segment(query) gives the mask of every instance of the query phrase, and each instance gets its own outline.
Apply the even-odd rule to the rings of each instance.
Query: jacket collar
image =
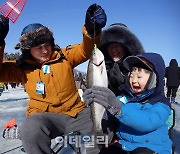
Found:
[[[66,59],[64,55],[61,51],[54,51],[49,61],[45,62],[46,63],[41,64],[32,59],[24,59],[24,58],[20,56],[18,60],[16,62],[18,66],[24,70],[33,70],[39,68],[43,67],[41,66],[45,64],[46,64],[48,65],[55,62],[60,61],[64,59]]]

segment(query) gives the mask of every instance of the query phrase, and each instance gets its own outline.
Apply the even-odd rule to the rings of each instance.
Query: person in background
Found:
[[[144,50],[142,45],[140,41],[136,36],[134,33],[132,33],[126,25],[121,23],[116,23],[111,25],[102,31],[102,32],[99,49],[103,52],[105,58],[105,62],[108,76],[108,87],[117,95],[121,94],[121,89],[120,85],[124,83],[125,79],[125,75],[127,71],[123,66],[123,60],[128,56],[132,55],[136,55],[140,53],[144,53]]]
[[[4,83],[2,82],[0,82],[0,96],[1,96],[4,90]]]
[[[80,90],[81,88],[83,92],[85,90],[87,86],[86,85],[85,80],[81,72],[79,75],[79,78],[78,78],[81,83],[80,84]]]
[[[123,85],[124,95],[119,95],[117,98],[115,95],[110,89],[102,87],[94,87],[85,91],[83,95],[84,100],[88,106],[93,102],[99,103],[104,106],[111,115],[116,117],[119,122],[119,126],[116,132],[118,139],[118,141],[106,149],[103,149],[99,154],[121,154],[156,154],[154,153],[163,154],[170,154],[172,147],[172,142],[169,137],[168,132],[168,126],[166,122],[171,113],[171,108],[169,100],[163,95],[164,88],[164,84],[165,66],[163,58],[159,54],[153,53],[143,53],[136,56],[130,56],[125,59],[123,63],[125,67],[129,70],[128,78],[127,79],[127,83]]]
[[[61,135],[67,134],[71,132],[78,131],[83,134],[91,134],[93,124],[90,115],[90,109],[85,107],[85,103],[81,100],[75,85],[73,74],[73,68],[89,59],[95,43],[99,44],[100,39],[101,29],[105,26],[107,18],[105,12],[100,5],[93,4],[87,9],[85,23],[82,30],[83,34],[83,39],[82,43],[69,46],[66,48],[61,48],[55,44],[55,43],[52,31],[47,27],[39,23],[30,24],[25,27],[22,32],[18,43],[15,48],[20,49],[22,53],[17,62],[2,61],[4,53],[5,44],[4,40],[9,30],[9,21],[2,15],[0,15],[0,82],[22,82],[30,99],[28,102],[28,107],[26,113],[27,116],[21,126],[18,127],[23,146],[27,154],[39,154],[52,153],[51,147],[51,139]],[[87,153],[97,153],[98,149],[94,148],[87,148]]]
[[[178,64],[176,59],[171,59],[168,67],[166,67],[166,71],[165,76],[167,80],[166,81],[167,93],[166,95],[169,99],[171,103],[178,103],[175,100],[177,93],[178,88],[180,84],[180,67],[178,67]]]
[[[8,91],[8,83],[6,81],[4,84],[4,90]]]

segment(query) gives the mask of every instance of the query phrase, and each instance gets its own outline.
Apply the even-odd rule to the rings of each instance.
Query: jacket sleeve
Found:
[[[152,131],[157,129],[163,125],[165,125],[168,118],[171,113],[170,108],[170,107],[162,103],[157,103],[153,105],[150,108],[144,109],[141,107],[137,107],[137,105],[133,105],[136,103],[127,103],[129,104],[124,104],[122,107],[122,111],[121,115],[117,116],[117,119],[122,123],[140,132],[147,132]]]
[[[4,54],[4,50],[5,46],[4,45],[0,45],[0,71],[2,67],[2,63]]]
[[[16,65],[16,61],[3,61],[4,51],[4,46],[0,46],[0,82],[24,82],[24,74],[22,70],[21,72],[21,69]]]
[[[83,40],[81,44],[77,44],[69,46],[66,50],[64,49],[63,48],[63,52],[65,56],[69,62],[72,67],[73,68],[89,59],[94,48],[94,44],[95,42],[98,46],[99,45],[100,39],[100,34],[99,34],[94,38],[95,37],[90,37],[87,33],[85,26],[84,25],[82,30],[83,34]]]

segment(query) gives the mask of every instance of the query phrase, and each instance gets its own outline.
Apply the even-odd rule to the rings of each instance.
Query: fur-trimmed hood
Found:
[[[107,52],[107,47],[110,43],[114,43],[114,42],[122,44],[127,51],[129,53],[126,55],[136,55],[142,53],[144,53],[144,49],[141,43],[137,37],[136,36],[136,35],[131,32],[126,25],[120,23],[116,23],[111,25],[107,28],[102,31],[101,39],[100,41],[100,45],[99,47],[100,49],[103,53],[105,57],[105,58],[109,57],[108,53]]]

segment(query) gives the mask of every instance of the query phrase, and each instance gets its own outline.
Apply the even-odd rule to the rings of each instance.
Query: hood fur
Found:
[[[110,43],[114,43],[114,42],[122,44],[127,51],[128,51],[127,55],[136,55],[142,53],[144,53],[144,49],[141,43],[137,37],[130,31],[126,25],[118,23],[119,24],[113,24],[107,28],[103,30],[101,37],[100,44],[100,49],[104,54],[106,58],[107,54],[107,47]]]

